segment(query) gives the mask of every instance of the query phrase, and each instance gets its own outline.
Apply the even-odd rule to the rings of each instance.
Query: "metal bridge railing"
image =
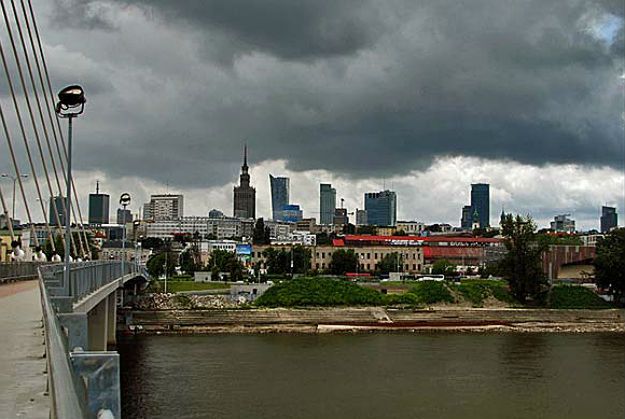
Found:
[[[48,264],[47,263],[33,262],[10,262],[8,263],[0,263],[0,284],[3,283],[17,280],[30,279],[35,279],[38,275],[38,267]]]
[[[126,262],[123,271],[121,262],[111,261],[76,262],[71,265],[70,284],[65,284],[63,278],[63,264],[39,266],[38,273],[45,331],[48,371],[48,383],[52,401],[51,418],[121,418],[119,379],[119,356],[116,352],[100,351],[87,351],[88,315],[84,313],[73,313],[73,304],[88,296],[100,288],[129,274],[149,278],[143,268]]]

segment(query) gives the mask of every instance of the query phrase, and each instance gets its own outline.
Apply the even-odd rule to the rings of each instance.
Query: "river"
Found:
[[[361,418],[509,418],[621,419],[625,417],[625,334],[537,334],[417,333],[413,334],[300,335],[269,334],[182,336],[145,336],[126,338],[118,343],[122,366],[122,409],[125,418]]]

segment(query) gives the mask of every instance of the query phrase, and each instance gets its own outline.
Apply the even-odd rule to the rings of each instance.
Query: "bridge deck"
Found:
[[[24,417],[31,418],[49,418],[50,399],[44,393],[46,389],[45,360],[42,356],[45,350],[42,323],[42,311],[37,280],[33,280],[3,285],[0,285],[0,418]]]

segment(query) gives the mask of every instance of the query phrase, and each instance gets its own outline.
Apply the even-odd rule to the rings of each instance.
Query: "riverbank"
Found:
[[[120,329],[129,334],[172,334],[177,335],[223,333],[327,333],[390,332],[446,331],[499,332],[565,332],[569,333],[604,332],[614,332],[625,333],[625,309],[591,310],[578,310],[479,308],[439,308],[422,310],[400,309],[390,309],[378,307],[357,308],[255,309],[177,310],[129,311],[125,313],[126,324]]]

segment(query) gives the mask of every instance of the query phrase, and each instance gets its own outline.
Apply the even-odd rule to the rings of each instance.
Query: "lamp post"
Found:
[[[15,176],[5,173],[1,174],[0,173],[0,177],[4,178],[8,178],[12,180],[13,181],[12,200],[12,220],[16,219],[15,218],[15,214],[16,192],[16,185],[18,178],[17,176]],[[25,179],[28,178],[28,174],[21,174],[18,176]]]
[[[71,85],[61,90],[58,94],[59,101],[57,103],[55,111],[59,117],[68,119],[67,167],[66,186],[67,212],[65,220],[65,255],[64,282],[68,287],[70,296],[72,292],[70,278],[70,261],[71,231],[71,190],[72,180],[71,176],[72,160],[72,119],[83,113],[86,100],[84,95],[84,91],[81,86],[75,85]]]
[[[125,252],[126,232],[126,225],[125,221],[126,211],[127,206],[131,203],[131,196],[127,193],[123,193],[120,197],[119,203],[123,206],[122,219],[122,249],[121,272],[122,277],[125,273],[124,269],[125,267],[125,262],[126,256]]]

